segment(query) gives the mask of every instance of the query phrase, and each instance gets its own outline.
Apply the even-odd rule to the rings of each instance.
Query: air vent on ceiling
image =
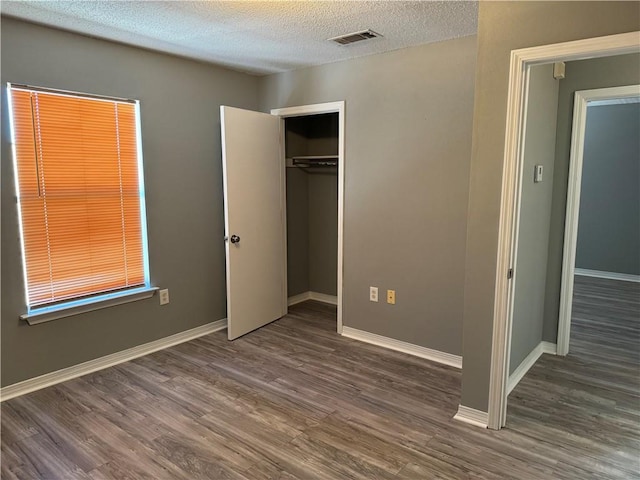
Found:
[[[382,37],[382,35],[369,29],[367,30],[361,31],[335,37],[328,39],[341,45],[348,45],[353,43],[371,39],[378,37]]]

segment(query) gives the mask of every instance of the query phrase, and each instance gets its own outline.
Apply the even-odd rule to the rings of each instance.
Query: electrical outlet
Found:
[[[162,289],[164,290],[159,290],[159,301],[160,305],[165,305],[169,303],[169,290],[167,289]]]
[[[395,290],[387,290],[387,303],[392,305],[396,303],[395,294]]]
[[[370,301],[374,302],[378,302],[378,287],[374,287],[372,285],[370,288]]]

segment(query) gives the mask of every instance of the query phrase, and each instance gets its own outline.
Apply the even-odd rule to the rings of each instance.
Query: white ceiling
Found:
[[[85,0],[65,1],[17,1],[1,0],[0,7],[2,14],[97,37],[213,63],[256,74],[267,74],[394,50],[401,48],[475,34],[477,29],[477,3],[464,1],[239,1],[98,1]],[[385,36],[347,46],[341,46],[326,40],[332,37],[370,28]]]

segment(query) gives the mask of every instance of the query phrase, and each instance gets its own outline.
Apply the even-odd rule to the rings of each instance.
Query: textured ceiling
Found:
[[[239,1],[16,1],[1,0],[0,7],[2,14],[93,36],[218,64],[256,74],[280,72],[307,66],[328,63],[401,48],[475,34],[477,29],[477,3],[461,1]],[[370,28],[385,37],[341,47],[326,39]]]

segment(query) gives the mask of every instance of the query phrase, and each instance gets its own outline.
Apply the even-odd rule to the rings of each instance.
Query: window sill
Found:
[[[25,321],[30,325],[35,325],[46,322],[101,309],[145,299],[152,297],[158,289],[158,287],[143,287],[123,292],[104,295],[80,301],[74,301],[52,307],[44,307],[20,316],[20,319]]]

